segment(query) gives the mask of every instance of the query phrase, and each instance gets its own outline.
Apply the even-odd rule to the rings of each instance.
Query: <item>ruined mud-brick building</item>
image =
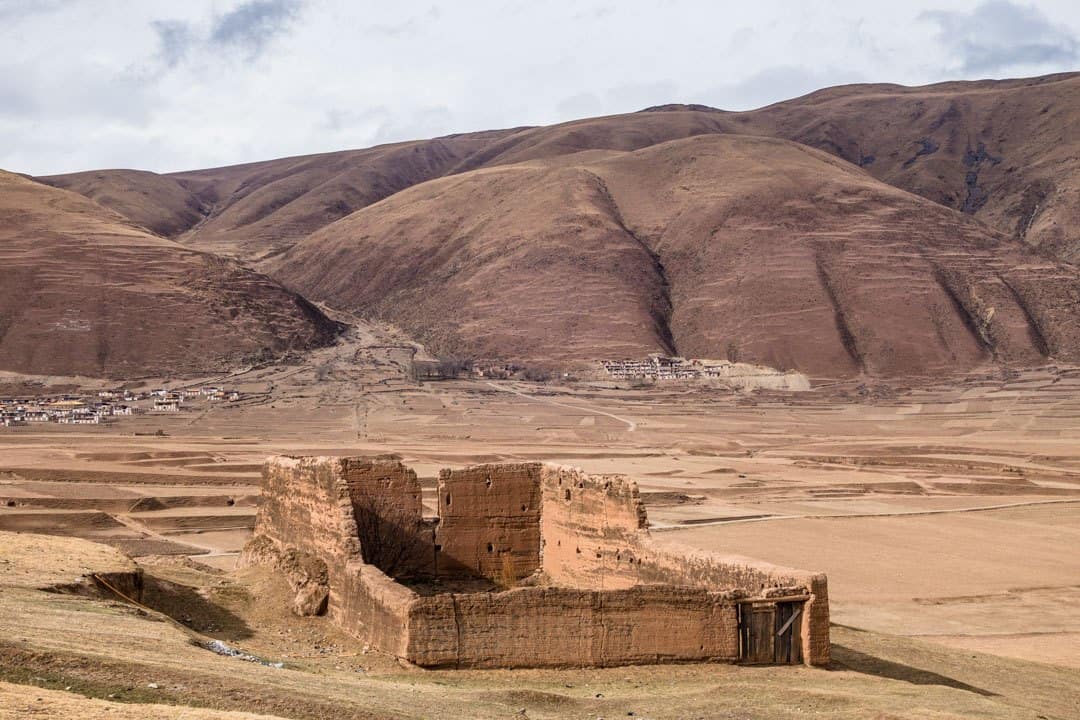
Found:
[[[264,496],[253,537],[243,552],[242,564],[269,564],[285,572],[296,593],[293,610],[304,615],[326,612],[345,630],[380,649],[417,664],[430,667],[601,666],[706,660],[712,661],[825,664],[829,657],[829,620],[826,576],[654,543],[647,529],[646,515],[635,483],[625,477],[588,475],[576,469],[538,463],[482,465],[442,471],[438,481],[438,516],[425,517],[420,484],[414,472],[394,458],[276,457],[264,467]]]

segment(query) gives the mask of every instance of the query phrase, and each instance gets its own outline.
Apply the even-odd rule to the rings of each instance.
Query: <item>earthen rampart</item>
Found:
[[[829,657],[827,588],[824,576],[699,551],[655,545],[648,532],[646,514],[635,483],[621,476],[592,476],[575,469],[538,463],[474,466],[441,472],[436,492],[437,517],[424,517],[421,487],[414,473],[394,458],[272,458],[264,468],[264,497],[253,538],[242,555],[244,564],[271,564],[284,572],[295,589],[294,611],[305,614],[327,611],[344,629],[381,649],[425,667],[595,666],[698,660],[826,663]]]

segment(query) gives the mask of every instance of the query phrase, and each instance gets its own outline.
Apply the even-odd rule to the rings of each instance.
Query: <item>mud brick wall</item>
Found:
[[[740,596],[807,596],[800,625],[806,661],[819,666],[829,662],[829,617],[826,576],[777,566],[737,556],[725,556],[682,546],[655,544],[647,529],[647,515],[634,482],[621,476],[594,476],[573,468],[545,466],[542,471],[543,516],[541,521],[543,569],[556,585],[601,589],[621,589],[643,584],[710,589],[735,588]]]
[[[438,548],[438,575],[448,577],[479,574],[496,581],[518,580],[531,574],[539,567],[541,502],[540,489],[541,463],[478,465],[456,470],[442,470],[438,481],[439,521],[435,533],[435,542]]]
[[[434,539],[431,528],[423,520],[422,489],[415,472],[396,460],[361,458],[341,459],[341,473],[350,497],[364,562],[376,566],[392,577],[404,578],[433,575],[435,568]]]
[[[270,541],[269,552],[282,552],[292,548],[301,554],[321,559],[339,575],[349,561],[360,559],[360,547],[348,489],[341,480],[340,461],[333,458],[305,458],[275,457],[266,462],[263,469],[263,501],[257,513],[254,541]],[[264,559],[256,556],[267,546],[252,541],[244,550],[240,563],[255,564]],[[341,594],[331,581],[331,594]]]
[[[725,587],[735,588],[741,596],[772,597],[807,597],[800,622],[805,659],[808,664],[820,665],[829,663],[829,614],[826,576],[822,574],[792,569],[738,556],[725,556],[677,544],[667,544],[660,549],[649,539],[642,545],[641,554],[643,561],[638,570],[642,583],[668,583],[709,588]]]
[[[729,594],[684,588],[643,586],[615,591],[601,591],[560,588],[520,588],[504,592],[424,597],[411,608],[408,656],[419,665],[436,667],[601,666],[697,660],[734,660],[738,658],[737,610]]]
[[[743,599],[806,598],[801,623],[804,660],[813,665],[829,661],[828,595],[825,576],[654,541],[648,532],[646,514],[634,482],[618,476],[590,476],[576,469],[537,464],[475,466],[441,473],[438,491],[440,518],[435,530],[422,516],[420,487],[415,475],[394,458],[274,458],[264,468],[264,496],[252,540],[245,549],[241,563],[263,563],[286,569],[298,556],[323,563],[329,586],[328,606],[331,617],[347,631],[381,649],[425,666],[492,667],[607,665],[688,660],[738,660],[738,602]],[[432,571],[446,578],[482,575],[504,584],[508,567],[517,579],[542,571],[521,586],[497,592],[418,594],[389,575],[430,580]],[[362,540],[377,528],[367,547]]]
[[[646,514],[635,483],[621,476],[593,476],[573,468],[545,466],[542,471],[543,516],[541,522],[543,542],[543,569],[555,583],[566,586],[599,589],[628,588],[638,583],[641,558],[640,542],[646,531]]]
[[[361,462],[324,457],[274,457],[265,463],[263,471],[263,501],[257,514],[254,534],[241,555],[240,565],[266,565],[281,567],[283,558],[295,554],[325,562],[329,581],[328,614],[340,625],[355,635],[391,652],[404,652],[408,603],[416,595],[392,580],[374,566],[364,564],[353,508],[353,491],[360,495],[368,479],[397,478],[404,483],[410,480],[396,460],[365,459]]]

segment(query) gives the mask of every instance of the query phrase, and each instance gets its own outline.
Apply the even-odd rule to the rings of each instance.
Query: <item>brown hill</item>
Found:
[[[698,106],[668,105],[633,114],[581,120],[552,126],[487,132],[162,176],[132,175],[130,171],[105,171],[47,178],[48,182],[83,193],[150,228],[199,248],[256,261],[280,251],[322,226],[414,184],[462,171],[592,150],[635,150],[666,141],[703,134],[728,133],[781,137],[824,150],[865,168],[878,179],[976,217],[997,229],[1063,259],[1080,262],[1080,136],[1072,130],[1080,124],[1080,73],[1029,79],[948,83],[912,88],[893,85],[851,85],[827,89],[750,112],[731,113]],[[209,216],[198,225],[201,212]]]
[[[0,365],[2,369],[35,374],[118,376],[214,371],[245,360],[330,342],[338,328],[311,304],[266,277],[211,255],[192,251],[143,230],[118,215],[77,194],[49,187],[13,174],[0,172],[0,265],[4,279],[0,286]]]
[[[650,146],[631,152],[595,151],[478,170],[417,185],[322,229],[265,265],[269,271],[311,298],[400,323],[441,353],[558,363],[659,352],[757,362],[827,376],[898,375],[968,369],[990,359],[1021,364],[1080,359],[1080,279],[1075,270],[1038,258],[1021,244],[955,212],[879,182],[847,162],[788,141],[727,135],[704,135]]]
[[[495,131],[383,146],[367,149],[269,161],[245,165],[175,174],[167,177],[185,187],[207,210],[206,220],[175,238],[195,248],[255,261],[285,249],[317,229],[412,185],[443,175],[479,148],[511,131]]]
[[[974,216],[1001,231],[1066,260],[1080,263],[1080,98],[1080,72],[1028,79],[999,81],[955,82],[913,88],[891,85],[854,85],[827,89],[733,118],[751,132],[786,138],[831,152],[870,171],[878,179]]]
[[[173,237],[191,228],[202,220],[207,210],[198,198],[174,179],[151,172],[119,169],[84,172],[37,178],[41,182],[81,194],[118,213],[161,236]]]

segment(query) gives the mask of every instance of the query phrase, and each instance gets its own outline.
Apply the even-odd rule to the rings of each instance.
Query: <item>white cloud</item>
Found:
[[[939,42],[951,51],[959,71],[966,74],[991,73],[1026,68],[1057,68],[1074,66],[1080,56],[1080,44],[1075,33],[1051,21],[1037,6],[1014,3],[1009,0],[987,0],[970,11],[926,11],[920,17],[937,25]]]
[[[0,0],[0,167],[39,174],[128,165],[162,171],[211,166],[473,130],[548,123],[675,102],[697,102],[735,110],[759,106],[832,84],[856,81],[923,83],[988,73],[1015,74],[1073,69],[1080,26],[1080,5],[1068,0],[1041,0],[1036,5],[960,0],[944,10],[939,0],[874,5],[848,0],[794,3],[772,0],[736,5],[698,0],[505,1],[356,3],[349,0],[145,0],[136,4],[114,0]]]

